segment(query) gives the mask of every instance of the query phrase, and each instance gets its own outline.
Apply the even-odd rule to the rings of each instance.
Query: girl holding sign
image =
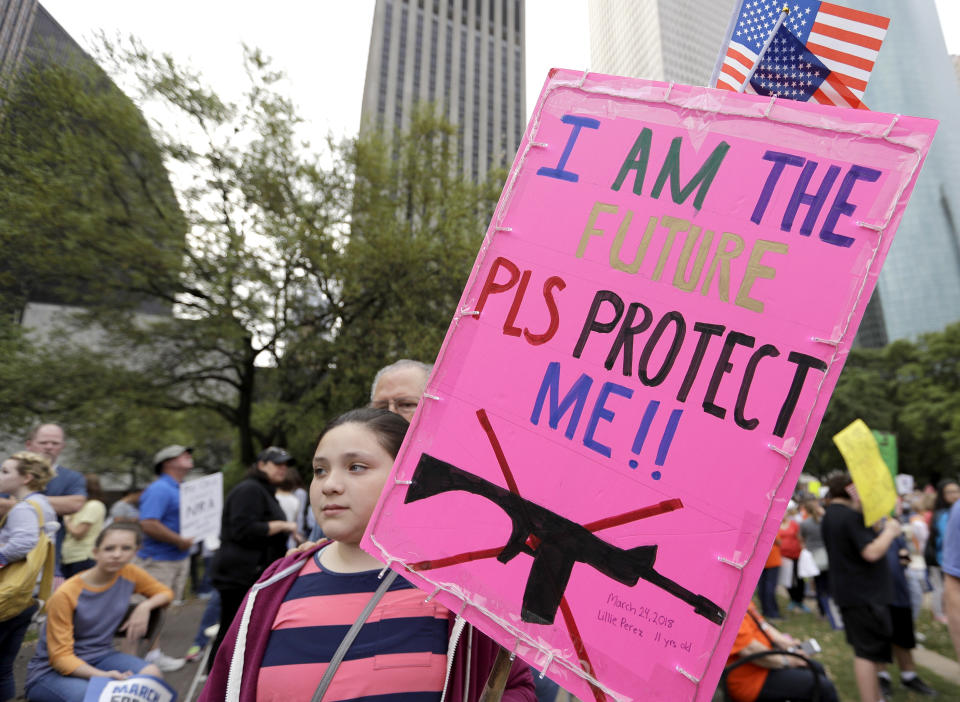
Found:
[[[210,702],[232,699],[247,701],[323,699],[330,702],[387,694],[439,702],[446,685],[446,699],[452,702],[475,702],[484,686],[498,648],[493,641],[469,627],[456,626],[455,616],[440,604],[425,601],[424,594],[391,571],[381,579],[384,565],[358,547],[409,425],[400,415],[381,409],[359,409],[338,417],[323,430],[313,459],[314,476],[310,489],[311,506],[328,540],[276,562],[250,591],[221,646],[200,700]],[[518,658],[511,669],[503,698],[509,702],[536,702],[530,670]],[[370,611],[351,643],[344,634],[366,609]]]
[[[131,562],[141,541],[140,528],[135,524],[115,522],[102,530],[96,539],[93,551],[95,566],[68,579],[50,598],[47,605],[47,620],[40,629],[36,652],[28,667],[26,686],[27,698],[33,702],[55,702],[84,699],[89,679],[95,676],[123,680],[136,673],[161,678],[160,669],[142,659],[116,651],[113,647],[114,634],[119,628],[132,641],[145,635],[152,610],[165,606],[172,601],[173,591]],[[137,593],[149,598],[134,607],[125,621],[132,593]]]

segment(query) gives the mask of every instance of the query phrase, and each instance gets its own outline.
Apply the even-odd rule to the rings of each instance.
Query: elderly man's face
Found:
[[[408,367],[395,370],[381,377],[374,391],[370,407],[390,410],[404,417],[407,421],[411,421],[424,390],[427,378],[426,374],[422,370],[415,367]]]
[[[58,426],[50,424],[41,426],[37,431],[35,436],[25,442],[25,447],[30,451],[44,455],[51,461],[51,464],[56,465],[58,458],[64,447],[65,441],[64,431]]]

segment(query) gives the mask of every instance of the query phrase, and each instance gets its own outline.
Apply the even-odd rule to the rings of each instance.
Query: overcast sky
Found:
[[[336,136],[353,136],[358,128],[374,0],[237,0],[170,0],[147,2],[123,0],[40,0],[57,21],[86,49],[91,45],[95,30],[103,30],[109,35],[135,35],[154,51],[168,52],[202,72],[210,85],[227,97],[236,96],[246,83],[241,67],[242,43],[261,48],[290,79],[289,92],[313,128],[315,144],[330,131]],[[528,118],[550,67],[584,70],[590,67],[587,0],[526,0],[526,106]],[[960,0],[936,0],[951,54],[960,54]]]

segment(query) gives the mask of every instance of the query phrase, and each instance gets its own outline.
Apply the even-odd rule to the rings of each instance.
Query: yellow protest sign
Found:
[[[861,419],[857,419],[834,436],[833,440],[842,455],[856,487],[861,501],[864,519],[867,526],[871,526],[880,519],[890,514],[896,503],[896,491],[891,474],[881,456],[876,439],[866,424]]]
[[[808,493],[815,497],[819,497],[821,488],[821,482],[816,480],[812,480],[807,483],[806,488]]]

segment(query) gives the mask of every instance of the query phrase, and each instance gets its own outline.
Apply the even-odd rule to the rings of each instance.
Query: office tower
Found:
[[[461,136],[458,155],[464,173],[479,181],[492,168],[511,165],[525,127],[524,26],[524,0],[377,0],[371,34],[361,116],[361,130],[381,128],[388,132],[409,126],[411,113],[418,103],[433,102],[449,122],[457,126]]]
[[[729,21],[737,4],[736,0],[617,0],[589,0],[589,16],[592,71],[693,85],[706,85],[713,71]]]
[[[878,281],[887,335],[890,339],[909,338],[921,333],[939,330],[960,318],[960,184],[956,177],[956,164],[960,162],[960,91],[951,59],[947,51],[933,0],[915,0],[907,4],[894,0],[873,0],[866,9],[892,19],[865,95],[865,102],[873,110],[939,119],[940,125]]]
[[[946,50],[933,0],[916,0],[907,4],[896,0],[843,0],[844,5],[891,17],[891,23],[865,95],[865,103],[873,110],[940,119],[941,123],[862,322],[857,342],[866,346],[883,346],[889,339],[912,338],[924,332],[937,331],[960,318],[960,183],[951,175],[960,161],[960,93],[954,64]],[[693,0],[590,0],[592,71],[705,85],[711,74],[728,24],[739,2],[735,0],[704,4]]]

